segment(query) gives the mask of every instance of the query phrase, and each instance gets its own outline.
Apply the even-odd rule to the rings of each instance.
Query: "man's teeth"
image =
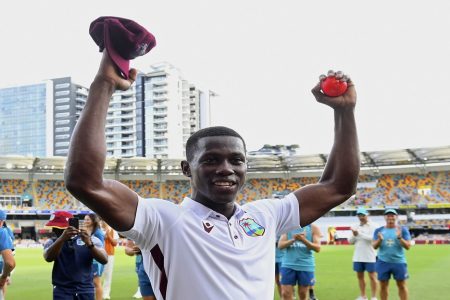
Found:
[[[231,182],[215,182],[215,185],[222,186],[231,186],[234,184]]]

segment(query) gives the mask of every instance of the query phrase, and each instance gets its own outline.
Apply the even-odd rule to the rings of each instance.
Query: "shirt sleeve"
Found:
[[[0,252],[7,249],[11,249],[11,251],[14,247],[11,239],[7,231],[5,230],[0,230]]]
[[[179,216],[181,210],[179,206],[172,203],[170,201],[158,199],[144,199],[139,196],[135,220],[133,227],[129,231],[120,232],[122,235],[134,241],[139,248],[143,250],[145,249],[150,250],[154,247],[171,226],[175,223]]]
[[[411,236],[409,230],[405,227],[403,225],[402,230],[402,238],[405,240],[409,240],[407,241],[411,240]]]
[[[93,243],[95,247],[102,248],[103,248],[103,244],[101,240],[97,237],[96,236],[92,236],[91,238],[92,242]]]
[[[44,251],[46,251],[54,242],[54,240],[52,239],[48,239],[44,244]]]
[[[376,229],[375,230],[373,234],[373,240],[378,240],[378,233],[381,229],[381,227]]]
[[[298,228],[300,225],[299,202],[296,196],[292,193],[281,199],[267,199],[255,201],[244,205],[242,209],[254,209],[262,211],[272,216],[276,223],[276,229],[277,235],[280,235],[294,229]]]

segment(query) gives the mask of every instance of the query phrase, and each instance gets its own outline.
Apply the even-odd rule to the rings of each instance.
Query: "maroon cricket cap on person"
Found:
[[[49,222],[47,222],[44,226],[51,227],[62,229],[66,229],[69,225],[69,219],[74,217],[73,216],[70,212],[64,211],[55,211],[51,216]]]
[[[104,16],[98,18],[91,23],[89,29],[89,33],[95,42],[99,47],[100,53],[106,48],[110,57],[122,74],[121,75],[127,80],[129,76],[129,62],[130,60],[148,53],[156,44],[155,37],[143,27],[134,21],[124,18],[108,16]]]

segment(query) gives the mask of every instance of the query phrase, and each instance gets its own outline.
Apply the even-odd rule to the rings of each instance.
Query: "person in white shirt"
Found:
[[[373,234],[377,226],[368,220],[368,212],[365,208],[361,207],[357,209],[356,214],[359,220],[359,223],[351,228],[353,234],[350,238],[350,243],[355,245],[355,248],[353,258],[353,269],[356,273],[360,290],[360,295],[357,300],[367,299],[366,292],[366,284],[364,276],[364,272],[367,271],[370,281],[370,283],[372,300],[376,300],[377,283],[375,269],[376,255],[377,255],[375,250],[372,246],[372,242]]]
[[[106,156],[105,125],[110,100],[115,90],[128,90],[137,77],[137,71],[132,69],[128,78],[122,77],[109,54],[109,49],[105,48],[99,70],[90,88],[86,104],[73,132],[66,166],[65,183],[71,194],[102,217],[109,225],[123,235],[133,240],[142,251],[144,268],[149,277],[157,299],[183,300],[188,299],[251,299],[266,300],[273,299],[274,291],[273,277],[275,272],[275,244],[277,236],[301,226],[306,226],[322,216],[334,207],[344,202],[355,193],[360,166],[360,157],[354,113],[357,98],[354,84],[341,72],[327,74],[349,83],[344,95],[333,97],[326,96],[321,90],[321,83],[327,76],[322,76],[312,92],[317,101],[332,108],[334,116],[334,143],[322,175],[317,183],[304,186],[281,199],[266,199],[250,202],[241,206],[235,200],[245,183],[247,174],[247,149],[243,138],[234,130],[220,126],[204,128],[194,133],[186,142],[186,159],[181,162],[181,171],[191,183],[191,194],[179,205],[160,199],[143,199],[128,187],[118,181],[102,178]],[[298,135],[300,128],[291,128],[292,135]],[[282,127],[282,116],[277,122]],[[127,40],[121,38],[119,46]],[[235,107],[238,112],[243,107]]]

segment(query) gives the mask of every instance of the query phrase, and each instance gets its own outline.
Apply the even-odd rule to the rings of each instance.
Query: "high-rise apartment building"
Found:
[[[107,148],[107,153],[109,156],[122,157],[131,157],[138,156],[137,149],[136,111],[136,97],[135,86],[132,86],[128,91],[118,91],[114,93],[111,99],[108,111],[105,129]]]
[[[150,72],[143,74],[138,78],[136,86],[137,93],[140,93],[136,102],[143,106],[138,109],[142,122],[138,121],[141,127],[142,136],[140,140],[143,144],[143,156],[155,158],[181,158],[185,156],[185,144],[188,138],[192,133],[210,124],[202,124],[201,121],[210,118],[204,114],[209,114],[209,107],[205,109],[201,110],[201,96],[203,93],[193,84],[188,82],[182,75],[180,71],[169,63],[152,64]],[[209,100],[203,101],[205,106],[209,105]],[[208,91],[208,98],[210,94]]]
[[[50,114],[48,122],[53,124],[53,132],[51,133],[53,141],[53,155],[58,156],[66,156],[68,153],[70,138],[76,123],[78,120],[86,102],[88,93],[88,89],[78,84],[72,82],[71,77],[65,77],[51,80],[53,83],[53,114]]]
[[[52,150],[52,136],[46,133],[52,130],[52,125],[47,122],[52,112],[52,85],[50,81],[43,82],[34,83],[0,89],[0,155],[12,155],[49,156],[53,155]]]

